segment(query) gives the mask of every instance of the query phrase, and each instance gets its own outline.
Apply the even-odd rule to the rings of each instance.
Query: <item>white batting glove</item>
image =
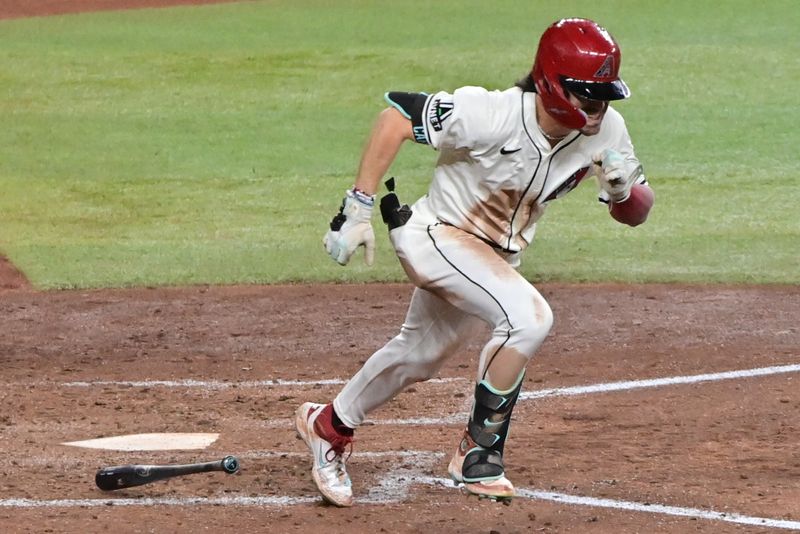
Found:
[[[598,179],[599,184],[602,190],[606,192],[613,203],[625,202],[630,195],[631,189],[634,183],[641,173],[640,167],[632,171],[623,156],[618,152],[612,149],[605,149],[600,153],[593,155],[593,162],[594,172]]]
[[[357,248],[361,246],[365,246],[365,261],[366,265],[372,265],[374,259],[375,239],[371,221],[372,210],[374,205],[374,196],[370,196],[356,190],[348,190],[339,212],[330,223],[330,229],[324,236],[323,243],[328,254],[341,265],[346,265]]]

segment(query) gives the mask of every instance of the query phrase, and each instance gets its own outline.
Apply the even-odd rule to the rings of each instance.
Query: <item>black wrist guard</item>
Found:
[[[394,191],[395,185],[394,176],[385,183],[389,193],[382,197],[380,203],[380,208],[383,221],[387,224],[389,231],[399,227],[405,225],[412,215],[412,211],[407,204],[401,206],[398,198]]]

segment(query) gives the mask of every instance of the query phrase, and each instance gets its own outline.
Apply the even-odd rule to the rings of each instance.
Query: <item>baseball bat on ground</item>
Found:
[[[108,467],[98,470],[95,477],[96,484],[101,490],[108,491],[138,486],[161,480],[190,474],[214,471],[222,471],[229,474],[236,473],[239,469],[239,460],[234,456],[227,456],[221,460],[208,462],[177,465],[127,465]]]

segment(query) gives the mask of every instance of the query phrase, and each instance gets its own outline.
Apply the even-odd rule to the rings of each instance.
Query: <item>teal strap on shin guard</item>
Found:
[[[502,455],[509,428],[512,412],[520,392],[525,373],[523,369],[513,388],[505,391],[496,390],[487,380],[483,380],[476,385],[473,408],[468,425],[468,432],[473,441],[480,446],[498,452]]]

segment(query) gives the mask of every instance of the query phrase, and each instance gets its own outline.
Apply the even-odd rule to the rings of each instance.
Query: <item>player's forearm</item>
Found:
[[[377,192],[379,184],[394,160],[402,144],[405,140],[413,138],[411,121],[406,118],[394,108],[388,108],[381,112],[368,140],[363,153],[355,183],[355,187],[365,193],[372,195]]]

